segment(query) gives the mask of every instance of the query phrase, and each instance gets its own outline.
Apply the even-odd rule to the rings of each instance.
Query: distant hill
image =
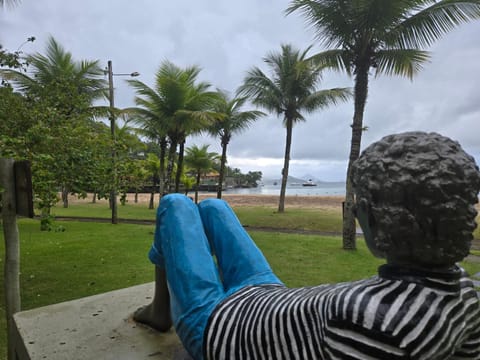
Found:
[[[291,186],[294,185],[300,185],[307,181],[311,179],[314,183],[321,184],[328,184],[333,183],[331,184],[344,183],[342,182],[330,182],[319,180],[320,179],[314,177],[307,174],[305,177],[299,178],[300,177],[288,176],[287,183],[287,185]],[[282,178],[263,178],[261,183],[265,185],[270,186],[274,185],[276,182],[276,185],[280,186]]]
[[[306,180],[311,180],[316,183],[320,183],[323,182],[323,181],[310,174],[306,174],[301,177]]]
[[[312,178],[308,178],[302,179],[304,178],[299,178],[292,176],[288,176],[287,180],[287,184],[290,185],[298,184],[299,185],[305,182],[309,179],[311,179]],[[280,185],[282,180],[281,178],[276,179],[272,179],[266,178],[262,180],[262,183],[265,185],[274,185],[274,183],[277,183],[279,185]],[[315,179],[312,180],[316,181]]]
[[[282,179],[280,178],[275,179],[273,178],[265,178],[261,180],[264,185],[274,185],[274,183],[277,183],[279,186],[281,183]],[[287,184],[298,183],[300,184],[306,181],[306,180],[299,178],[294,177],[292,176],[288,176],[287,183]]]

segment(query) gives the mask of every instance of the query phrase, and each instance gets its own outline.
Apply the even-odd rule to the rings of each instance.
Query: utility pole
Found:
[[[116,195],[117,187],[117,178],[116,155],[116,139],[115,126],[114,103],[114,96],[113,77],[112,62],[110,59],[108,62],[108,69],[109,95],[110,117],[111,136],[112,144],[112,178],[113,183],[110,194],[111,213],[111,220],[112,224],[118,224],[117,201],[117,193]]]
[[[117,164],[116,141],[115,116],[114,95],[113,76],[128,76],[135,77],[141,75],[137,72],[117,74],[113,74],[112,62],[113,61],[109,60],[107,65],[107,69],[103,73],[108,74],[109,92],[110,121],[111,132],[112,146],[112,169],[113,185],[110,194],[110,201],[112,213],[111,220],[112,224],[118,224],[117,205],[117,187],[118,183]]]

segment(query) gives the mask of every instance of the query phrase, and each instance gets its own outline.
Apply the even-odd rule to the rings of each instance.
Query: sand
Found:
[[[334,209],[341,210],[343,198],[343,196],[286,196],[285,206],[289,208],[301,208],[324,209]],[[229,194],[227,193],[222,195],[222,198],[229,203],[231,207],[248,206],[254,206],[277,207],[279,200],[279,195],[247,195]],[[74,196],[69,196],[69,202],[73,204],[75,203],[90,202],[92,201],[92,196],[90,193],[86,199],[79,199]],[[148,204],[150,198],[150,194],[139,194],[138,199],[139,203],[143,203]],[[216,197],[216,193],[202,193],[198,195],[200,200],[210,197]],[[134,194],[128,194],[127,199],[128,203],[133,204],[134,202]],[[158,193],[155,197],[155,203],[158,204]],[[99,203],[106,203],[106,200],[100,200]],[[189,193],[189,196],[194,197],[194,193]]]

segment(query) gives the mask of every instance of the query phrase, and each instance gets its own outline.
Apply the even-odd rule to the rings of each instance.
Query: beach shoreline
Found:
[[[301,208],[318,209],[341,210],[344,196],[310,195],[306,196],[296,195],[287,195],[285,198],[285,208]],[[249,207],[253,206],[272,207],[278,207],[279,199],[279,195],[249,194],[230,194],[226,193],[222,195],[222,199],[229,203],[230,207]],[[69,204],[82,203],[92,203],[92,194],[88,194],[86,199],[80,199],[76,196],[69,196]],[[151,195],[147,193],[140,193],[138,196],[138,204],[148,204]],[[205,193],[203,192],[199,194],[199,201],[208,198],[215,198],[217,194],[213,192]],[[135,197],[132,192],[127,195],[127,204],[135,204]],[[103,199],[96,202],[100,204],[104,203],[107,204],[107,200]],[[158,205],[158,193],[155,196],[155,205]],[[194,199],[194,192],[187,195]]]

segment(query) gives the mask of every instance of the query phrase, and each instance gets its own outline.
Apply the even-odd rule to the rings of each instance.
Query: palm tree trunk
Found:
[[[284,161],[284,165],[282,171],[282,180],[281,187],[279,205],[278,210],[279,214],[284,212],[284,208],[286,189],[289,167],[290,153],[292,137],[292,133],[293,123],[292,119],[287,118],[286,125],[286,132],[287,130],[286,139],[285,154]]]
[[[195,194],[195,202],[197,205],[198,201],[198,194],[199,188],[201,177],[201,173],[199,170],[197,173],[196,183]]]
[[[356,67],[356,71],[354,93],[355,100],[350,153],[347,171],[346,186],[346,194],[343,212],[343,249],[348,250],[356,250],[356,226],[355,217],[353,213],[354,199],[354,193],[351,179],[352,165],[354,161],[358,159],[360,152],[363,123],[363,117],[368,91],[368,72],[369,68],[368,61]]]
[[[220,167],[219,178],[217,192],[217,199],[221,199],[222,195],[222,191],[224,175],[225,171],[226,158],[227,148],[228,142],[222,141],[222,151]]]
[[[161,198],[164,194],[165,176],[165,156],[166,152],[167,142],[165,137],[164,137],[160,139],[160,172],[159,177],[160,175],[159,192]]]
[[[168,153],[167,168],[167,172],[165,177],[164,186],[164,193],[170,193],[170,187],[172,176],[174,166],[176,147],[177,147],[177,143],[176,141],[171,139],[170,142],[170,148]]]
[[[177,163],[177,169],[175,181],[175,192],[178,193],[179,191],[180,182],[182,174],[183,169],[184,149],[185,144],[185,140],[184,138],[180,141],[179,148],[179,153]]]

